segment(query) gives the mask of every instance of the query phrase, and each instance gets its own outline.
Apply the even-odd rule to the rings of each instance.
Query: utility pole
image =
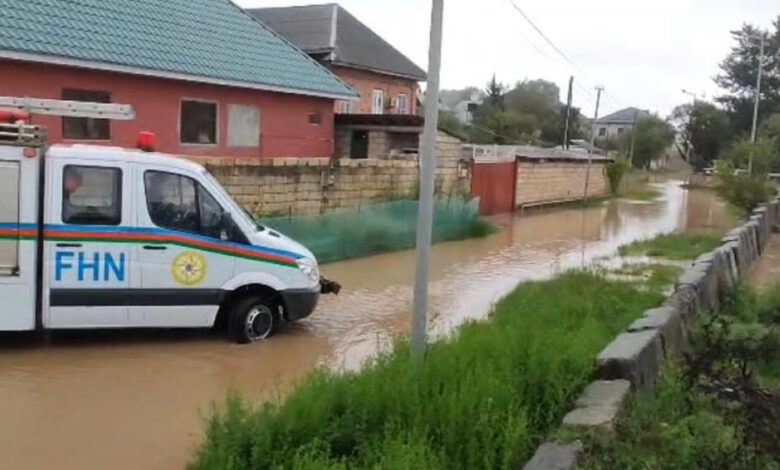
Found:
[[[693,97],[693,104],[690,112],[688,118],[688,129],[689,133],[688,138],[688,144],[687,153],[686,157],[687,163],[691,164],[691,161],[693,149],[692,135],[690,133],[690,128],[693,121],[693,114],[696,109],[698,95],[685,89],[681,89],[682,93]],[[706,93],[702,96],[706,101]]]
[[[589,184],[592,162],[592,157],[595,146],[596,130],[596,126],[599,114],[600,100],[604,87],[600,85],[596,86],[597,96],[594,118],[592,125],[591,145],[589,149],[584,194],[584,200],[588,199]]]
[[[638,124],[640,110],[638,108],[635,113],[635,116],[632,129],[631,144],[629,158],[629,167],[633,169],[633,164],[635,147],[637,131],[637,122]]]
[[[438,123],[442,40],[444,0],[432,0],[431,27],[430,34],[428,84],[425,100],[425,123],[421,147],[420,194],[416,246],[416,265],[411,330],[411,354],[420,360],[423,356],[426,346],[429,264],[433,218],[433,206],[436,160],[436,142]]]
[[[757,131],[760,101],[762,77],[764,63],[765,41],[765,36],[762,34],[760,38],[760,50],[758,60],[758,65],[756,89],[755,98],[753,118],[751,138],[751,142],[755,144],[757,137]],[[751,151],[748,166],[748,173],[752,175],[754,155],[752,150]]]
[[[570,76],[568,91],[568,95],[566,108],[565,127],[564,132],[563,147],[564,151],[569,149],[569,128],[570,124],[571,110],[573,98],[573,85],[574,77]]]

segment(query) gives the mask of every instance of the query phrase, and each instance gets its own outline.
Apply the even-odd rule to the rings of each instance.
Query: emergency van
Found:
[[[269,338],[282,322],[300,320],[312,314],[321,293],[338,292],[338,285],[320,278],[317,261],[307,248],[274,230],[259,225],[202,166],[186,160],[153,152],[153,135],[142,132],[137,150],[87,145],[46,145],[45,128],[26,123],[32,113],[84,118],[133,119],[133,109],[125,105],[38,100],[0,97],[0,128],[0,331],[27,331],[53,329],[223,327],[239,344]]]

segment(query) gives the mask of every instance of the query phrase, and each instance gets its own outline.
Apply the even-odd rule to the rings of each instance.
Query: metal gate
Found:
[[[472,195],[480,198],[480,215],[489,215],[515,211],[515,200],[517,173],[516,161],[506,161],[484,162],[476,161],[472,173],[471,191]]]

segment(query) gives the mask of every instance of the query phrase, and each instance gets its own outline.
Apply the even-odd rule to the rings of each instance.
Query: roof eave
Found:
[[[90,61],[65,57],[0,49],[0,58],[14,60],[37,63],[42,63],[135,75],[142,76],[194,82],[280,93],[300,95],[338,100],[354,100],[360,96],[356,93],[333,93],[256,83],[179,73],[111,63]]]
[[[354,64],[342,61],[338,60],[331,61],[332,65],[355,69],[368,71],[379,74],[392,76],[412,80],[419,82],[427,82],[427,75],[411,75],[393,71],[369,67],[359,64]]]

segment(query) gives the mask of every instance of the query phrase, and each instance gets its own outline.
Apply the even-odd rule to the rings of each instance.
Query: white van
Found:
[[[243,344],[270,337],[282,320],[292,322],[311,315],[322,291],[332,291],[332,283],[321,280],[314,255],[302,245],[270,229],[258,225],[202,166],[186,160],[147,151],[83,145],[57,145],[46,148],[43,129],[18,123],[0,126],[0,331],[18,331],[48,329],[127,328],[188,328],[224,326],[234,340]]]

